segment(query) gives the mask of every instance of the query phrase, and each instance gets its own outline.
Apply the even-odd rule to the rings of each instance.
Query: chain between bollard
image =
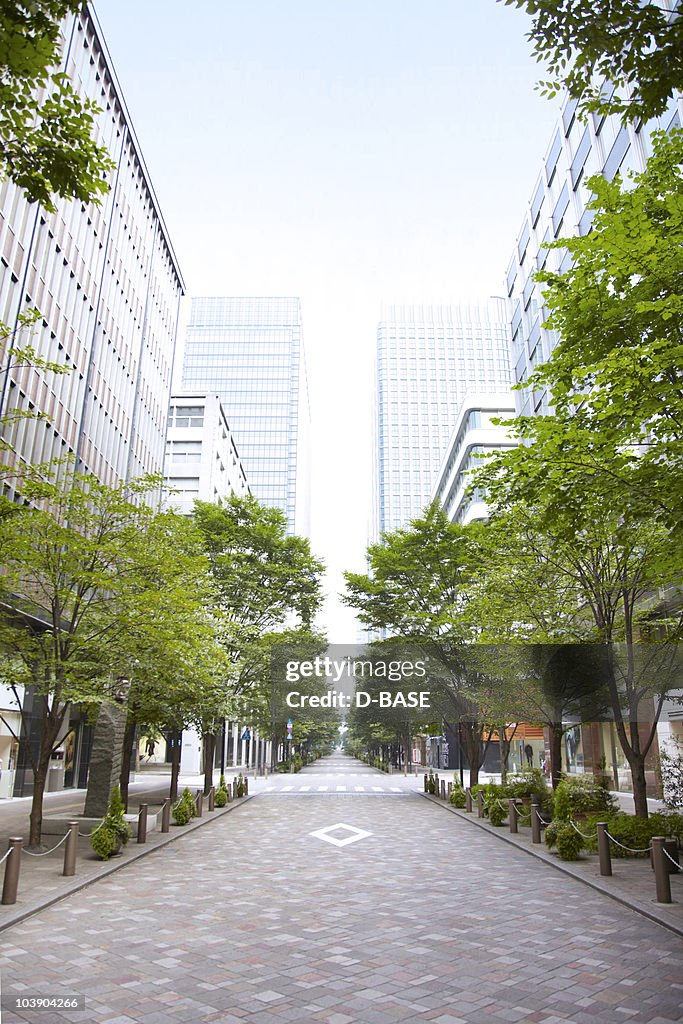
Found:
[[[46,851],[39,853],[34,852],[22,847],[22,852],[27,855],[35,857],[41,857],[49,855],[61,846],[68,838],[71,833],[69,829],[55,846]]]
[[[643,854],[650,853],[652,848],[651,845],[644,849],[635,849],[627,847],[614,838],[607,830],[605,833],[608,839],[612,841],[615,845],[628,852],[636,854]]]
[[[533,808],[536,812],[537,817],[539,821],[542,826],[547,827],[550,823],[550,822],[543,819],[540,813],[537,808]]]
[[[0,864],[2,864],[9,857],[12,852],[12,847],[10,847],[6,852],[0,859]]]
[[[597,831],[595,836],[591,836],[583,833],[571,819],[569,823],[573,828],[583,838],[588,841],[594,841],[597,837]]]
[[[674,859],[668,852],[664,846],[662,849],[663,853],[674,866],[678,870],[676,871],[680,870],[680,866],[679,862]]]

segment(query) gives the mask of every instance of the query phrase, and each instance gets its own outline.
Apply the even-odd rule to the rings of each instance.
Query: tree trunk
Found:
[[[65,717],[67,706],[63,706],[62,710],[56,710],[58,706],[57,699],[53,697],[53,708],[48,707],[46,698],[43,698],[43,716],[41,724],[41,733],[37,760],[33,766],[34,785],[29,823],[29,847],[36,847],[40,845],[42,834],[43,802],[48,771],[51,754]]]
[[[500,755],[501,777],[501,783],[505,784],[507,780],[508,764],[512,739],[507,737],[505,728],[501,728],[499,732],[499,745]]]
[[[129,715],[126,724],[122,749],[122,759],[120,777],[119,781],[121,794],[127,813],[128,809],[129,787],[129,781],[136,731],[136,721]]]
[[[42,832],[42,820],[43,800],[46,782],[49,759],[43,766],[39,763],[34,770],[34,778],[33,795],[30,816],[29,841],[28,847],[37,847],[40,845]]]
[[[561,723],[550,723],[549,728],[550,773],[551,777],[552,788],[556,789],[561,780],[562,766],[562,739],[564,732]]]
[[[204,765],[204,795],[208,795],[213,783],[213,778],[216,743],[216,733],[202,733]]]
[[[633,788],[634,812],[636,817],[647,819],[649,815],[647,800],[647,795],[645,769],[645,755],[641,754],[636,755],[631,754],[629,761]]]
[[[181,732],[178,730],[171,730],[170,734],[171,746],[171,778],[169,794],[171,801],[176,802],[178,795],[178,779],[180,767],[180,746]]]
[[[478,784],[478,778],[483,759],[482,754],[482,727],[479,723],[467,722],[462,722],[462,736],[463,746],[469,767],[470,781],[470,788]]]

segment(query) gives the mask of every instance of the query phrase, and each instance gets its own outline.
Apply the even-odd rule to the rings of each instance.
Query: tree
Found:
[[[82,8],[81,0],[4,0],[0,17],[0,177],[6,177],[25,190],[29,201],[39,201],[48,211],[55,211],[54,196],[97,202],[110,189],[106,177],[115,165],[106,149],[95,142],[95,116],[100,110],[93,101],[79,97],[65,73],[59,70],[61,59],[60,29],[64,18]]]
[[[269,634],[301,629],[308,638],[314,617],[322,601],[321,579],[324,569],[323,563],[313,556],[307,539],[286,533],[286,521],[282,511],[264,505],[252,496],[240,497],[233,494],[222,506],[196,501],[193,517],[204,542],[216,591],[216,605],[223,621],[223,643],[234,667],[233,697],[253,708],[254,713],[270,713],[269,684],[264,682],[273,641]],[[273,757],[278,739],[273,736]],[[319,639],[313,634],[312,643]]]
[[[567,249],[573,261],[566,274],[543,272],[535,276],[544,286],[544,302],[550,312],[545,326],[556,330],[560,338],[548,361],[536,369],[525,386],[547,392],[554,416],[517,419],[514,429],[526,444],[540,440],[549,461],[526,466],[531,486],[556,465],[564,472],[570,459],[580,472],[608,475],[621,495],[622,506],[641,516],[648,514],[680,532],[683,497],[683,363],[681,356],[683,315],[683,131],[653,135],[654,150],[643,173],[632,175],[629,185],[595,176],[587,181],[594,195],[588,206],[595,212],[594,228],[587,236],[561,239],[550,245]]]
[[[127,704],[127,721],[120,780],[121,792],[127,805],[129,776],[136,734],[139,727],[168,730],[180,736],[184,727],[193,724],[201,730],[226,714],[231,686],[231,665],[221,641],[221,624],[213,608],[214,588],[200,534],[187,517],[171,512],[156,513],[148,525],[145,537],[145,568],[153,587],[140,593],[135,615],[127,627],[129,690]],[[180,765],[178,756],[172,756],[171,797],[175,798]],[[179,754],[179,742],[172,744],[172,755]],[[208,788],[212,781],[212,773],[207,769]]]
[[[448,722],[458,721],[470,768],[470,784],[476,784],[484,753],[482,736],[487,712],[472,697],[479,678],[478,669],[469,659],[468,646],[477,640],[478,626],[468,615],[471,583],[481,568],[480,527],[477,523],[466,527],[449,521],[442,507],[435,501],[407,527],[384,535],[381,542],[369,546],[367,554],[369,569],[367,574],[345,573],[347,592],[342,601],[358,611],[360,621],[370,629],[385,630],[392,636],[423,647],[429,660],[430,681],[438,716]]]
[[[0,580],[2,607],[0,618],[0,649],[4,654],[3,676],[13,689],[22,713],[22,747],[33,770],[34,782],[29,844],[40,843],[43,796],[50,757],[60,739],[70,706],[77,705],[93,711],[103,702],[116,699],[124,666],[128,669],[136,657],[143,658],[146,650],[160,652],[173,639],[166,656],[180,660],[180,643],[176,637],[189,607],[178,573],[174,579],[175,554],[169,547],[167,520],[141,501],[148,487],[158,487],[158,479],[109,488],[92,477],[75,474],[62,465],[61,476],[43,481],[25,480],[22,494],[31,501],[0,521],[0,546],[4,554],[4,572]],[[40,734],[36,750],[32,746],[26,712],[20,697],[21,688],[33,687],[38,705]],[[192,651],[182,652],[188,661]]]
[[[671,97],[683,89],[683,21],[659,3],[640,0],[504,0],[505,4],[525,9],[534,21],[528,36],[534,45],[533,52],[538,62],[545,61],[552,78],[539,83],[542,93],[552,98],[563,88],[577,101],[581,112],[618,113],[624,122],[638,119],[647,120],[664,112]]]
[[[583,633],[582,642],[604,645],[603,677],[619,740],[630,766],[636,814],[647,818],[645,760],[656,735],[656,724],[667,691],[678,684],[672,673],[653,673],[651,662],[659,657],[661,667],[673,653],[653,645],[647,658],[638,653],[640,619],[648,614],[643,603],[668,585],[681,583],[681,549],[671,545],[669,531],[656,519],[635,515],[633,504],[625,515],[620,500],[622,491],[609,472],[609,465],[619,466],[620,446],[604,441],[593,443],[577,430],[571,416],[564,419],[556,416],[549,432],[543,427],[534,434],[533,442],[495,456],[476,475],[476,486],[486,487],[492,507],[492,522],[509,522],[511,514],[519,521],[526,520],[525,543],[548,573],[543,585],[546,602],[572,600],[576,611],[567,620],[569,641],[575,640],[577,625]],[[574,459],[579,441],[590,446],[603,471],[588,468],[588,459]],[[570,439],[568,456],[557,439],[563,434]],[[644,730],[641,723],[644,708],[648,718]],[[673,628],[680,629],[680,613]],[[561,623],[554,639],[561,639]]]

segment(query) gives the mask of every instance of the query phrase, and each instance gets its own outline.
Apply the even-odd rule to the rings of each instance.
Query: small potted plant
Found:
[[[130,826],[124,819],[125,807],[118,784],[112,790],[109,800],[108,809],[99,826],[91,833],[90,840],[92,848],[99,858],[106,861],[112,854],[120,852],[122,848],[128,841],[132,834]]]
[[[218,787],[217,788],[214,795],[214,806],[220,808],[226,805],[228,801],[228,793],[225,775],[221,774]]]

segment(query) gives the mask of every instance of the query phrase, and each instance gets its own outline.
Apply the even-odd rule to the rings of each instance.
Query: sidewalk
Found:
[[[531,840],[531,829],[519,821],[519,832],[515,834],[509,832],[508,824],[498,827],[490,825],[487,820],[478,818],[475,804],[472,814],[457,808],[434,796],[422,793],[422,797],[465,820],[475,827],[491,833],[491,843],[496,839],[510,844],[559,871],[570,876],[679,935],[683,937],[683,873],[670,875],[672,904],[664,904],[655,902],[655,877],[648,858],[612,858],[612,876],[600,876],[597,855],[581,854],[578,861],[563,861],[556,852],[548,850],[545,843],[533,844]]]
[[[138,844],[136,840],[136,825],[132,824],[133,836],[122,852],[106,861],[99,860],[92,850],[88,836],[79,837],[76,874],[70,877],[63,876],[64,843],[52,853],[34,855],[23,851],[16,904],[0,907],[0,932],[53,903],[124,866],[220,817],[249,800],[251,795],[208,813],[204,803],[203,816],[182,827],[171,824],[170,832],[165,834],[158,830],[148,831],[145,844]],[[136,781],[130,784],[129,812],[137,814],[140,803],[147,803],[150,815],[159,810],[168,794],[169,775],[139,772]],[[5,853],[9,836],[21,836],[27,841],[31,797],[0,801],[0,856]],[[75,817],[82,813],[86,790],[64,790],[44,795],[43,817]],[[203,788],[204,775],[186,774],[179,778],[179,793],[187,785],[193,793]],[[56,848],[59,836],[43,834],[43,844],[46,850]],[[231,783],[239,773],[239,769],[226,772],[226,782]],[[0,889],[5,871],[4,864],[0,868]],[[217,784],[219,776],[218,771],[214,779]]]

